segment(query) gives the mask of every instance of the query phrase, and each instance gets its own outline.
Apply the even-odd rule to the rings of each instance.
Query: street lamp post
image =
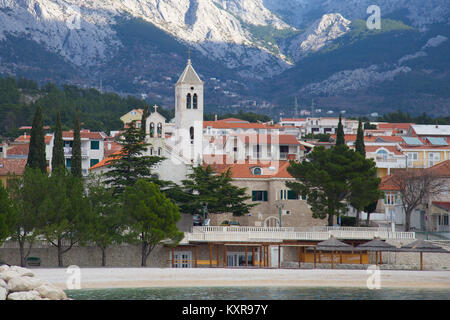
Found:
[[[281,229],[282,225],[282,209],[283,209],[285,205],[281,199],[280,200],[276,200],[276,207],[278,208],[279,212],[279,226]]]

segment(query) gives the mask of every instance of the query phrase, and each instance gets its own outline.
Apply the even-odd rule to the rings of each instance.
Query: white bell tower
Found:
[[[179,154],[193,164],[201,164],[203,152],[203,124],[204,102],[204,87],[203,83],[194,69],[189,58],[187,65],[175,86],[175,124],[176,148]]]

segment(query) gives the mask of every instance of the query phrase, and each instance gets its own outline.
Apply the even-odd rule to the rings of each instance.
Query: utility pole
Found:
[[[275,202],[277,209],[278,207],[279,215],[279,226],[281,229],[282,225],[282,210],[284,209],[285,205],[286,204],[284,204],[282,199],[278,200],[275,201]]]

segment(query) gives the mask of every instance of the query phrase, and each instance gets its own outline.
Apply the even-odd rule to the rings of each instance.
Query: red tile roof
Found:
[[[118,142],[114,141],[109,141],[104,143],[104,154],[105,158],[110,156],[118,151],[119,151],[123,148],[122,147]],[[109,150],[108,145],[111,145],[111,147]]]
[[[425,171],[436,175],[442,178],[450,178],[450,160],[446,160],[437,164],[432,167],[425,169]],[[394,184],[393,182],[394,174],[391,174],[391,175],[383,177],[379,186],[379,189],[384,191],[399,190],[399,187]]]
[[[17,142],[30,142],[31,136],[32,135],[22,135],[20,136],[13,141]],[[51,135],[45,135],[44,140],[45,140],[45,144],[50,144],[52,137]]]
[[[446,160],[446,161],[441,162],[427,169],[426,170],[441,177],[446,177],[446,178],[450,177],[450,160]]]
[[[27,163],[27,159],[0,159],[0,176],[7,176],[9,173],[18,175],[22,175],[25,169],[26,163]]]
[[[289,161],[272,161],[268,162],[252,161],[246,161],[245,163],[223,164],[214,164],[210,166],[218,173],[222,173],[225,172],[229,169],[231,169],[232,178],[240,179],[247,178],[263,179],[272,178],[293,178],[287,171],[287,169],[290,165]],[[262,168],[262,175],[254,175],[251,170],[256,167]],[[207,165],[206,163],[203,165]]]
[[[12,146],[11,148],[7,150],[7,155],[23,156],[27,156],[29,152],[29,143],[25,143],[27,144],[20,144]]]
[[[231,129],[235,128],[250,129],[263,129],[268,128],[275,129],[273,128],[278,128],[282,127],[278,125],[273,125],[261,123],[251,123],[245,120],[234,118],[228,118],[226,119],[214,121],[204,121],[203,123],[203,127],[205,128],[210,127],[218,129]]]
[[[103,140],[108,136],[102,132],[92,132],[85,130],[80,131],[80,133],[81,139],[98,140]],[[72,138],[73,140],[73,131],[63,131],[63,138]]]
[[[118,151],[116,152],[110,156],[104,159],[90,168],[88,169],[91,170],[96,169],[102,167],[108,166],[108,163],[112,160],[120,158],[120,151]]]
[[[433,201],[432,204],[433,205],[449,212],[450,212],[450,202],[438,202]]]
[[[402,129],[406,130],[410,128],[411,125],[414,125],[414,123],[379,123],[378,125],[378,129]]]

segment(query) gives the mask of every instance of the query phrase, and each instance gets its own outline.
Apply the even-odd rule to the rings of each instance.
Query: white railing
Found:
[[[406,239],[415,240],[415,232],[393,232],[388,228],[355,228],[351,231],[351,227],[344,229],[315,230],[303,231],[297,230],[298,228],[275,228],[253,227],[194,227],[192,233],[186,233],[184,238],[188,241],[244,241],[272,241],[295,240],[310,240],[323,241],[333,236],[339,239],[347,239],[370,240],[376,237],[382,239]]]
[[[324,226],[302,227],[265,227],[243,226],[194,226],[192,230],[195,234],[195,232],[255,232],[317,232],[327,232],[332,230],[349,231],[389,231],[392,229],[385,227],[340,227]]]

